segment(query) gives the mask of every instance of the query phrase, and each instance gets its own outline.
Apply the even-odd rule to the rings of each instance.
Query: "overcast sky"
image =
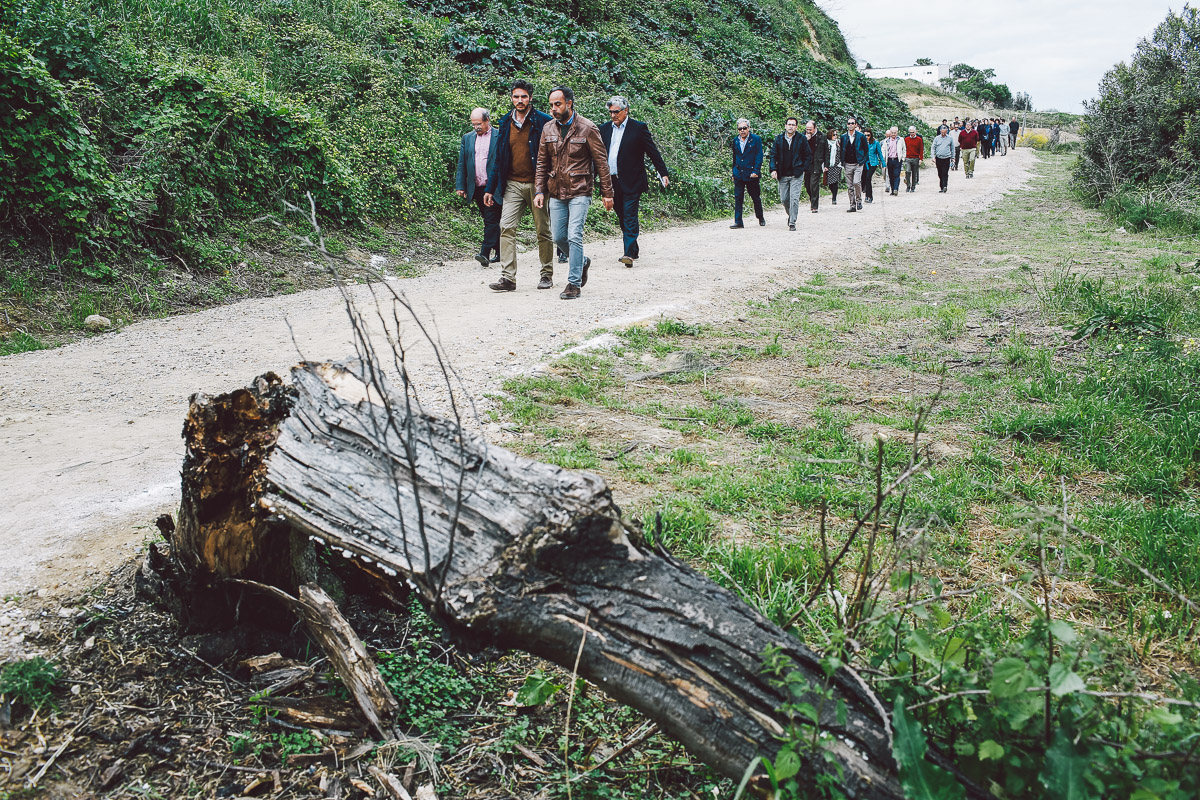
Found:
[[[1140,40],[1150,35],[1171,9],[1180,10],[1185,3],[1154,0],[1000,0],[960,3],[909,3],[896,0],[816,0],[838,22],[855,57],[876,67],[911,65],[917,58],[926,57],[937,63],[965,63],[980,69],[994,68],[997,82],[1006,83],[1012,92],[1029,92],[1035,108],[1082,112],[1082,101],[1093,98],[1103,74],[1119,61],[1128,61]],[[946,8],[945,13],[931,13],[936,8]]]

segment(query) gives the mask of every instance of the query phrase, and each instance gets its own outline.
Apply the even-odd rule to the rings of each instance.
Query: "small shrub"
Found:
[[[1191,214],[1175,205],[1147,199],[1144,195],[1131,188],[1108,197],[1100,204],[1102,209],[1112,215],[1117,222],[1128,230],[1137,231],[1160,229],[1171,233],[1200,234],[1200,216]]]
[[[0,672],[0,693],[13,701],[14,705],[20,705],[37,711],[45,706],[56,707],[53,696],[60,674],[59,669],[51,662],[42,657],[38,656],[33,658],[8,664]]]
[[[17,331],[5,336],[0,336],[0,356],[13,355],[19,353],[47,349],[48,345],[36,338],[21,331]]]
[[[1024,147],[1042,151],[1049,149],[1050,145],[1048,137],[1043,134],[1038,133],[1024,134],[1018,138],[1017,147]]]

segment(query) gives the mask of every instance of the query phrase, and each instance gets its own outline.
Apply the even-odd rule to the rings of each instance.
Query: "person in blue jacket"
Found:
[[[755,214],[761,227],[766,225],[761,200],[761,188],[760,183],[764,153],[761,138],[755,134],[751,133],[748,120],[742,118],[737,121],[737,135],[731,143],[732,155],[732,176],[735,186],[735,199],[734,222],[730,227],[736,229],[744,228],[742,217],[744,195],[748,191],[753,202]]]
[[[864,172],[862,180],[863,193],[868,204],[873,203],[873,175],[884,166],[884,162],[881,145],[875,138],[871,127],[864,127],[863,132],[867,142],[867,167]]]

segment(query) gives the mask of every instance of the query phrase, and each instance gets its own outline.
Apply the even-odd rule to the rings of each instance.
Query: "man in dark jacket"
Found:
[[[790,117],[786,120],[784,132],[777,136],[772,147],[770,159],[771,176],[778,181],[780,200],[788,214],[789,231],[795,231],[800,198],[811,158],[808,140],[798,132],[798,120],[794,117]]]
[[[761,227],[766,224],[762,209],[760,184],[763,150],[761,138],[750,132],[748,120],[742,118],[737,121],[737,134],[731,143],[732,153],[732,176],[735,186],[735,207],[734,222],[730,227],[736,229],[744,228],[742,217],[744,195],[748,191],[752,200],[756,216]]]
[[[473,131],[462,136],[456,174],[456,192],[460,198],[472,197],[484,222],[484,236],[480,250],[475,259],[485,268],[491,261],[493,251],[495,255],[495,261],[499,261],[499,226],[501,207],[495,204],[487,205],[484,201],[488,173],[494,166],[497,151],[498,137],[490,123],[490,112],[484,108],[475,108],[470,118]]]
[[[1021,126],[1019,120],[1014,116],[1008,125],[1009,143],[1010,147],[1016,148],[1018,134]]]
[[[513,111],[501,118],[496,127],[499,135],[494,166],[490,169],[483,199],[486,206],[501,204],[500,229],[500,257],[502,276],[488,287],[496,291],[514,291],[516,287],[516,234],[526,208],[531,210],[538,239],[538,248],[541,270],[538,289],[552,288],[554,249],[547,209],[534,205],[534,181],[538,148],[543,127],[551,119],[549,115],[532,108],[533,86],[522,79],[513,83],[511,94]]]
[[[624,249],[619,261],[627,267],[632,267],[639,254],[639,211],[640,197],[648,188],[645,160],[648,156],[656,169],[659,181],[665,189],[669,184],[669,175],[664,161],[651,135],[647,124],[629,117],[628,100],[620,96],[614,96],[606,103],[611,119],[598,127],[607,152],[609,171],[613,186],[615,211],[622,229]]]
[[[852,213],[863,209],[861,180],[868,161],[866,137],[857,129],[857,119],[851,116],[847,121],[847,133],[840,135],[836,162],[842,166],[847,182],[847,191],[850,207],[847,212]]]
[[[827,167],[828,157],[828,144],[826,138],[817,131],[815,121],[809,119],[806,123],[804,136],[810,150],[809,170],[806,175],[806,187],[810,199],[811,213],[818,213],[819,198],[822,184]]]

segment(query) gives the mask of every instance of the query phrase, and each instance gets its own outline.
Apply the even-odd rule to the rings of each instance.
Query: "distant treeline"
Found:
[[[1081,130],[1083,141],[1075,184],[1094,202],[1103,204],[1129,226],[1140,230],[1150,225],[1200,234],[1200,46],[1200,12],[1186,4],[1181,12],[1171,12],[1150,37],[1142,41],[1128,64],[1119,62],[1102,80],[1096,99],[1088,103]]]

